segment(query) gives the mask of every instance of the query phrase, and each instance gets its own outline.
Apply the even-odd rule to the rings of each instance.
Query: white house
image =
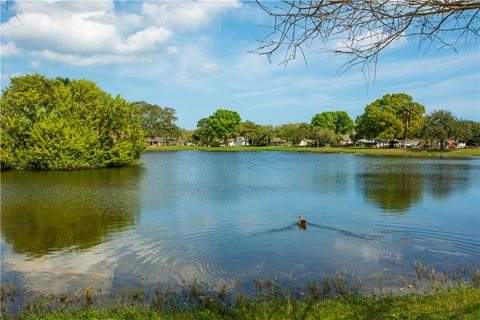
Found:
[[[250,146],[250,143],[243,137],[237,137],[235,140],[231,139],[228,142],[228,146],[232,147],[233,146]]]
[[[308,145],[313,145],[315,141],[310,139],[302,139],[298,145],[298,146],[303,147],[310,146]]]

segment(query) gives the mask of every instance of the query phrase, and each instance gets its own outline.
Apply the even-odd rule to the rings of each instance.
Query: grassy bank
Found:
[[[385,296],[375,297],[349,296],[318,300],[309,299],[301,301],[282,297],[246,298],[237,297],[236,301],[231,304],[224,304],[213,298],[207,298],[192,307],[182,308],[164,309],[160,306],[134,305],[125,305],[105,308],[87,307],[74,311],[67,310],[50,312],[39,315],[28,313],[20,315],[19,319],[149,319],[480,319],[480,289],[463,287],[426,295]]]
[[[200,284],[194,281],[189,285],[185,284],[179,291],[168,288],[127,288],[104,294],[100,288],[86,287],[67,293],[38,293],[11,285],[1,285],[1,311],[3,319],[195,319],[480,319],[480,269],[470,273],[460,270],[453,273],[437,273],[434,268],[417,261],[414,274],[410,277],[403,275],[398,278],[404,281],[405,287],[389,287],[382,288],[381,281],[374,291],[361,291],[362,284],[360,278],[356,280],[338,272],[331,276],[324,276],[321,282],[314,281],[304,285],[296,286],[283,285],[279,279],[262,279],[254,281],[253,291],[246,292],[240,287],[228,288],[226,284],[211,287]]]
[[[191,150],[222,152],[261,152],[265,151],[298,152],[323,153],[337,153],[360,154],[386,156],[428,157],[473,157],[480,156],[480,148],[471,148],[444,150],[430,150],[398,149],[384,149],[357,147],[322,147],[318,148],[302,147],[205,147],[183,146],[161,146],[157,147],[148,147],[146,152],[186,151]]]

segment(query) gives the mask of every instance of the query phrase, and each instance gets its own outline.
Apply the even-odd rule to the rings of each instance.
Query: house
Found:
[[[358,139],[358,144],[368,147],[372,147],[376,145],[376,142],[374,140],[360,139],[359,141]]]
[[[466,147],[466,143],[464,142],[460,142],[457,140],[448,140],[446,143],[446,148],[464,148]]]
[[[343,146],[350,146],[354,144],[353,140],[352,139],[349,135],[340,135],[339,140],[339,144]]]
[[[156,137],[154,138],[148,138],[147,141],[149,146],[176,146],[185,145],[185,140],[182,138],[164,138]]]
[[[269,144],[275,146],[289,146],[289,144],[286,139],[285,139],[278,137],[273,137],[270,142]]]
[[[302,147],[311,146],[315,146],[315,141],[310,139],[302,139],[298,145],[298,146]]]
[[[157,142],[156,138],[148,138],[147,141],[149,146],[158,146],[158,140]]]
[[[238,137],[235,139],[228,139],[227,144],[229,147],[236,146],[250,146],[250,143],[243,137]]]
[[[405,141],[399,141],[395,143],[395,147],[400,148],[420,148],[421,144],[420,141],[416,140],[407,140]]]

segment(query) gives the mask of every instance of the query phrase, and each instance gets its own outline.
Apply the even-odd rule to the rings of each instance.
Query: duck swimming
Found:
[[[298,217],[297,224],[298,225],[302,227],[306,227],[306,226],[308,223],[306,219],[304,219],[303,215],[302,215]]]

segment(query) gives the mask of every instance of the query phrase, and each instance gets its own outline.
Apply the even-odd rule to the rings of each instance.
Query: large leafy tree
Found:
[[[197,129],[193,135],[193,139],[196,140],[202,144],[211,144],[213,140],[217,137],[215,130],[215,125],[213,120],[209,117],[207,118],[203,118],[198,121],[197,125]]]
[[[199,140],[210,143],[216,138],[224,140],[226,142],[229,138],[234,137],[238,134],[238,127],[241,120],[240,116],[237,112],[229,110],[223,109],[218,109],[216,112],[207,118],[204,118],[198,121],[197,126],[197,132],[196,134]]]
[[[329,111],[317,114],[313,117],[310,124],[314,127],[333,130],[337,134],[349,134],[354,130],[355,124],[353,120],[349,116],[347,112],[343,111]]]
[[[37,74],[11,78],[11,84],[2,91],[1,102],[1,168],[52,169],[67,169],[120,166],[136,163],[145,147],[143,132],[140,123],[140,117],[137,107],[119,96],[113,97],[99,88],[94,82],[83,80],[50,79]]]
[[[310,126],[306,123],[291,123],[293,124],[288,124],[282,125],[279,129],[279,135],[283,138],[287,140],[292,142],[293,146],[301,142],[301,140],[302,140],[311,136]]]
[[[152,138],[156,137],[175,138],[180,135],[180,130],[174,122],[177,120],[176,113],[175,109],[166,107],[163,108],[157,105],[147,103],[147,102],[142,101],[135,103],[139,109],[141,114],[141,123],[144,130],[147,136]]]
[[[270,145],[272,138],[275,136],[276,132],[275,128],[271,125],[258,125],[256,141],[258,146],[259,145],[266,145],[266,146]]]
[[[412,130],[412,122],[414,125],[414,129],[418,129],[419,121],[422,117],[425,112],[425,109],[423,105],[413,102],[409,102],[399,108],[397,115],[402,121],[404,126],[404,139],[407,140],[409,131],[409,123]]]
[[[327,128],[316,127],[312,126],[311,129],[311,133],[310,137],[316,141],[317,148],[320,144],[321,145],[336,143],[338,139],[338,138],[337,134],[332,130]]]
[[[247,142],[250,138],[252,141],[252,147],[254,144],[255,140],[259,138],[260,128],[260,126],[253,122],[249,120],[240,123],[238,129],[239,134],[244,137]]]
[[[355,124],[352,118],[350,118],[350,117],[346,111],[338,111],[336,112],[335,113],[335,132],[338,134],[351,134],[355,126]]]
[[[467,120],[458,120],[456,124],[455,134],[456,138],[460,141],[465,142],[469,145],[479,145],[480,141],[480,123],[478,122]]]
[[[335,123],[335,112],[327,111],[328,112],[323,112],[315,115],[312,119],[311,121],[311,125],[315,127],[334,130],[334,132],[336,128]]]
[[[437,110],[431,114],[426,116],[425,120],[421,129],[421,133],[423,138],[430,141],[437,141],[441,143],[441,148],[444,148],[445,144],[444,142],[450,139],[454,139],[458,134],[458,123],[456,119],[450,111],[442,110]]]
[[[402,92],[397,94],[388,94],[366,106],[364,113],[357,118],[357,137],[361,138],[364,137],[370,139],[379,139],[392,142],[395,139],[400,139],[404,137],[405,132],[404,119],[408,118],[400,110],[406,106],[412,106],[413,112],[408,116],[410,129],[413,133],[413,128],[417,128],[420,124],[421,114],[424,114],[424,107],[418,103],[414,102],[412,97]]]

